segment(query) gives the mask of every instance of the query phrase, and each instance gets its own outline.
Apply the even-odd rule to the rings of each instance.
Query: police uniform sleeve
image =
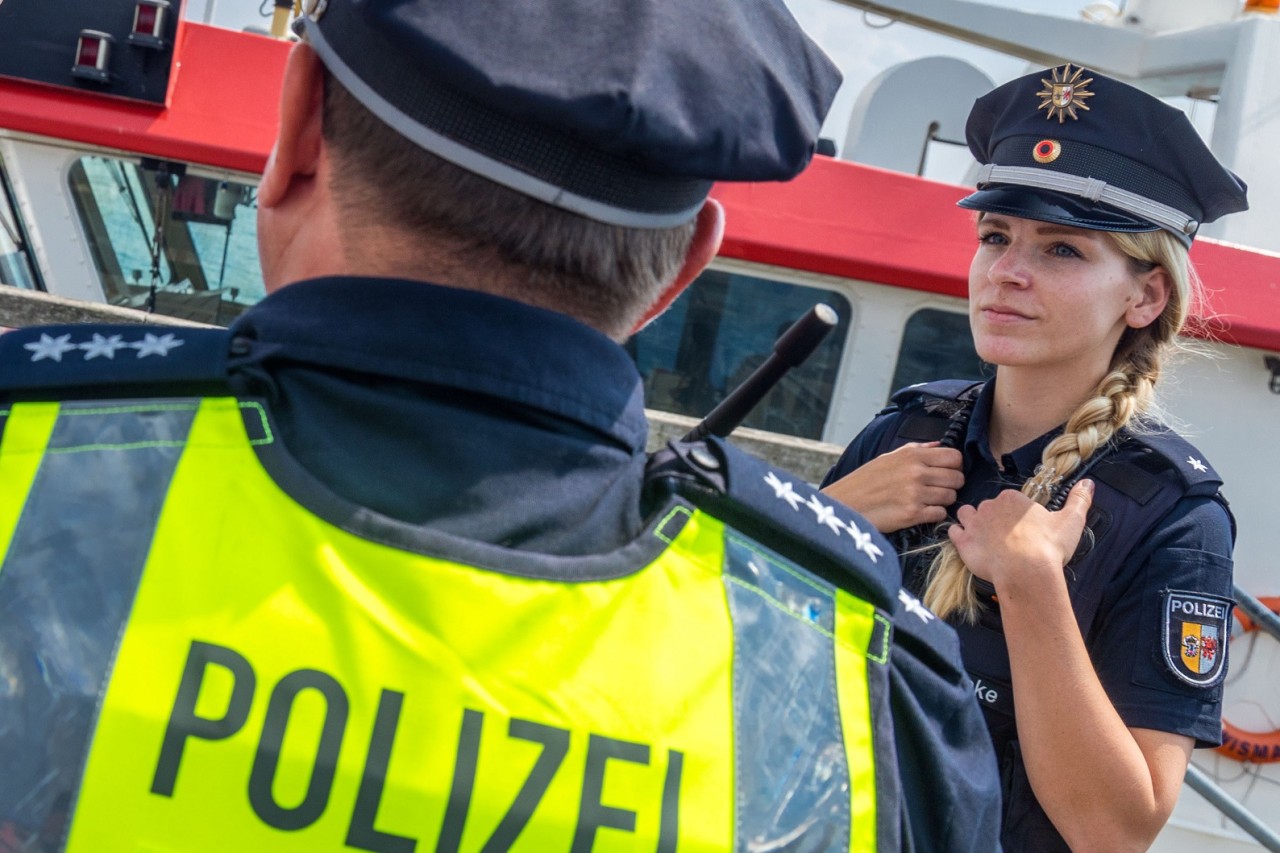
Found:
[[[1227,643],[1232,609],[1232,536],[1229,512],[1213,497],[1193,496],[1181,499],[1129,558],[1103,597],[1099,619],[1087,642],[1096,670],[1116,710],[1127,725],[1193,736],[1200,747],[1220,744],[1222,685],[1227,669]]]

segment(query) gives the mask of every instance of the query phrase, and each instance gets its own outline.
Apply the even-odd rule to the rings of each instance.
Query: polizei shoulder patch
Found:
[[[1169,590],[1165,593],[1163,609],[1164,641],[1162,645],[1166,662],[1173,674],[1186,683],[1204,687],[1216,686],[1225,676],[1229,627],[1234,602],[1229,598],[1197,592]]]

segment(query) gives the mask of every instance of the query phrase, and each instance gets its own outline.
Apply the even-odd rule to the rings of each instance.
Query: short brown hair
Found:
[[[399,229],[443,235],[481,256],[496,257],[519,270],[521,291],[535,302],[567,313],[614,337],[624,336],[680,270],[694,233],[694,222],[663,229],[626,228],[597,222],[526,196],[459,167],[415,145],[372,114],[326,72],[323,123],[324,138],[337,158],[333,188],[336,198],[352,218],[395,226]]]

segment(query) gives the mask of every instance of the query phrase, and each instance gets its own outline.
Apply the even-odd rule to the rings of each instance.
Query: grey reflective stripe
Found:
[[[807,851],[848,850],[850,829],[849,774],[843,738],[831,736],[842,731],[837,693],[834,644],[835,588],[800,571],[760,546],[730,534],[726,538],[726,583],[734,630],[734,705],[736,800],[736,850],[745,851],[803,850]]]
[[[61,850],[118,639],[128,617],[164,499],[198,404],[181,403],[153,405],[63,404],[0,572],[0,782],[0,821],[29,843],[22,849]],[[21,417],[21,405],[9,417]]]
[[[1137,194],[1108,184],[1104,181],[1039,168],[986,164],[980,167],[976,182],[978,187],[991,183],[1017,185],[1064,192],[1084,198],[1095,203],[1100,202],[1143,218],[1157,225],[1180,234],[1193,234],[1200,223],[1180,210]]]

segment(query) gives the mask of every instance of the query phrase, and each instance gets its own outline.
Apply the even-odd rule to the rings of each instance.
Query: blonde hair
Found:
[[[1154,404],[1154,390],[1168,353],[1183,346],[1178,339],[1192,308],[1201,306],[1200,284],[1191,265],[1186,248],[1170,234],[1162,230],[1136,233],[1107,232],[1118,248],[1128,257],[1135,276],[1159,267],[1167,272],[1172,286],[1169,301],[1161,315],[1147,327],[1126,329],[1117,346],[1107,374],[1098,382],[1089,398],[1083,401],[1068,418],[1063,433],[1047,444],[1035,473],[1022,485],[1021,492],[1042,505],[1048,504],[1058,483],[1066,480],[1121,430],[1150,412]],[[951,541],[943,539],[929,568],[923,600],[941,618],[956,617],[970,624],[976,621],[980,609],[972,576]]]

